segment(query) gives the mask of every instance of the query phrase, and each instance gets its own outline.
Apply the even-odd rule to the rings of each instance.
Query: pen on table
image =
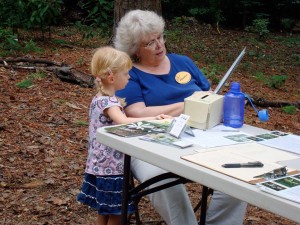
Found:
[[[239,168],[243,167],[248,168],[263,167],[264,165],[264,164],[258,161],[254,161],[256,162],[240,163],[233,163],[223,164],[222,167],[227,168]]]

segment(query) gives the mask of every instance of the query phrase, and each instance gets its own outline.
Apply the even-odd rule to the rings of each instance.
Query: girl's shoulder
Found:
[[[119,97],[118,99],[115,95],[113,96],[104,96],[96,95],[92,100],[92,104],[94,103],[98,105],[99,106],[101,106],[101,108],[105,108],[110,106],[119,105],[120,105],[120,102]]]

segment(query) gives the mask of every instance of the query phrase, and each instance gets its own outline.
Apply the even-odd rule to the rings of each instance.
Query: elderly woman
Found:
[[[174,116],[178,116],[183,113],[184,105],[184,98],[188,97],[196,91],[206,91],[210,90],[210,85],[207,79],[190,58],[180,55],[166,53],[164,30],[165,23],[162,17],[151,11],[134,10],[129,12],[121,19],[116,30],[116,35],[114,41],[114,47],[129,54],[134,62],[134,66],[129,73],[131,77],[127,86],[116,94],[125,99],[127,104],[125,109],[127,116],[138,117],[154,116],[162,113]],[[189,198],[184,185],[178,185],[149,195],[152,204],[168,225],[198,225]],[[221,225],[228,224],[238,225],[243,224],[243,220],[246,209],[246,203],[220,192],[215,191],[207,213],[207,224]],[[164,170],[137,159],[132,159],[131,164],[131,169],[135,177],[142,183],[152,177],[167,172]]]

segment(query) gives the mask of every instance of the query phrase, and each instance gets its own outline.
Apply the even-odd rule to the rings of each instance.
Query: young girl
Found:
[[[92,74],[95,78],[95,83],[98,92],[92,100],[89,112],[89,139],[88,156],[83,184],[81,193],[77,197],[78,201],[83,203],[97,210],[97,225],[119,225],[121,217],[122,184],[123,180],[123,165],[124,155],[116,150],[99,143],[96,139],[96,132],[97,128],[114,124],[120,124],[136,122],[144,120],[164,119],[170,117],[163,114],[155,117],[135,118],[130,118],[125,115],[119,99],[115,96],[115,92],[124,88],[128,82],[129,77],[128,72],[132,68],[132,63],[129,56],[125,53],[117,50],[111,47],[102,47],[97,50],[93,56],[91,63],[91,70]],[[133,213],[134,208],[133,203],[129,203],[129,213]]]

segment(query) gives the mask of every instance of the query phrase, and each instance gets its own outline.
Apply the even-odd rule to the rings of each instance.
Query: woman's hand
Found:
[[[174,117],[168,115],[162,114],[159,115],[155,117],[157,120],[167,119],[170,119]]]

